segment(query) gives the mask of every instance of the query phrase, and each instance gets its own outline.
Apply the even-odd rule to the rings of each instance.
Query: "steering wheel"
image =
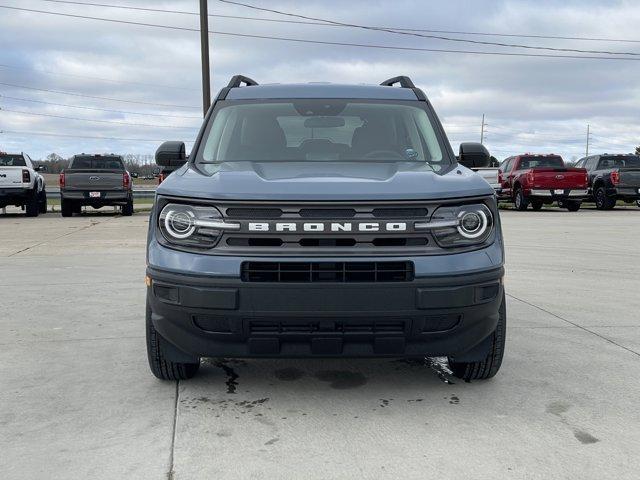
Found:
[[[374,150],[364,155],[364,159],[389,159],[389,157],[404,160],[405,158],[397,152],[389,150]]]

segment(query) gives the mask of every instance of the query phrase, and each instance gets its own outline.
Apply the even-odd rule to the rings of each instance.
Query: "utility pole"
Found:
[[[207,0],[200,0],[200,17],[201,39],[201,53],[202,75],[203,103],[203,116],[205,116],[211,104],[210,68],[209,47],[209,43],[208,8]]]
[[[586,152],[585,156],[588,157],[589,155],[589,150],[590,132],[590,126],[588,123],[587,127],[586,146]]]
[[[484,132],[486,124],[485,123],[485,114],[483,114],[482,117],[481,134],[480,143],[483,144],[484,136]]]

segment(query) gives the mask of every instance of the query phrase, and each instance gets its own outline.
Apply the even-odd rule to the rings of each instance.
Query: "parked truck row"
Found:
[[[567,165],[559,155],[528,153],[507,158],[497,166],[473,169],[479,174],[494,188],[499,201],[513,203],[515,210],[525,210],[530,206],[534,211],[556,202],[559,206],[577,212],[583,202],[594,202],[598,210],[608,210],[614,208],[618,201],[640,204],[640,156],[636,154],[598,154],[582,158],[572,165]]]
[[[502,163],[493,159],[488,166],[473,168],[494,190],[499,202],[511,202],[516,210],[523,211],[528,209],[539,210],[545,205],[557,203],[559,207],[578,212],[583,202],[593,202],[598,210],[612,210],[619,201],[640,206],[640,156],[636,154],[597,154],[582,158],[569,167],[559,155],[526,153],[506,158]],[[62,217],[68,217],[81,212],[83,205],[97,209],[106,206],[120,206],[123,216],[133,215],[133,201],[132,178],[137,177],[127,171],[122,157],[114,154],[83,154],[73,156],[69,165],[59,176]],[[26,153],[12,154],[0,152],[0,209],[10,206],[22,207],[28,217],[47,212],[47,197],[45,181],[38,167]],[[177,168],[173,167],[162,167],[158,176],[159,185]]]

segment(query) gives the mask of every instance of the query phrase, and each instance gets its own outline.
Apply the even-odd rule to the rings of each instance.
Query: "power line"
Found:
[[[640,43],[640,40],[611,38],[563,36],[555,35],[513,34],[490,32],[477,32],[427,29],[399,27],[384,27],[376,26],[375,28],[387,29],[400,31],[434,33],[476,36],[522,38],[587,41],[608,42],[635,43]],[[185,15],[198,16],[200,13],[180,10],[170,10],[107,4],[99,3],[82,2],[63,0],[40,0],[55,3],[93,6],[150,12],[180,14]],[[209,14],[208,17],[280,23],[334,27],[342,27],[343,25],[315,21],[293,20],[253,17],[233,15],[215,14]]]
[[[0,82],[0,85],[16,88],[60,94],[85,98],[97,99],[118,102],[156,106],[171,108],[175,108],[194,109],[199,108],[190,106],[157,103],[129,100],[107,97],[96,96],[71,92],[39,88]]]
[[[166,117],[186,119],[192,119],[203,120],[198,116],[186,116],[156,113],[138,112],[118,110],[108,109],[103,108],[82,106],[36,100],[10,96],[0,94],[0,98],[26,102],[57,106],[79,109],[123,114],[160,117]]]
[[[334,21],[321,18],[302,15],[257,6],[232,0],[218,0],[219,2],[243,7],[255,10],[308,20],[319,21],[341,26],[355,28],[372,31],[377,31],[401,35],[455,42],[504,47],[539,50],[552,51],[611,55],[623,55],[640,56],[640,53],[630,52],[617,52],[597,50],[585,50],[569,48],[550,47],[515,44],[449,37],[438,35],[398,30],[382,27],[378,27]]]
[[[0,111],[9,112],[18,114],[47,117],[80,121],[100,123],[128,126],[149,127],[158,128],[181,129],[194,129],[198,127],[180,126],[173,126],[137,123],[123,122],[106,120],[96,119],[91,119],[76,117],[72,117],[60,115],[16,110],[0,108]]]
[[[36,73],[42,74],[71,77],[84,79],[95,80],[113,83],[135,85],[149,87],[157,87],[173,89],[178,89],[188,91],[194,91],[196,90],[183,87],[168,85],[146,83],[131,81],[111,79],[82,75],[49,71],[45,70],[36,70]],[[0,64],[0,68],[28,71],[33,73],[34,69],[25,67],[21,67],[4,64]]]
[[[466,50],[407,47],[375,44],[325,41],[263,35],[244,34],[218,31],[209,31],[210,34],[225,36],[292,42],[296,43],[338,46],[349,46],[353,47],[402,51],[467,54],[489,56],[523,57],[542,58],[553,58],[599,60],[640,61],[640,58],[587,55],[565,55],[499,52],[493,52]],[[85,19],[147,27],[162,28],[181,31],[199,32],[199,29],[149,23],[128,21],[54,12],[0,5],[0,8],[74,18]],[[197,108],[195,107],[182,107],[186,108]]]
[[[147,142],[164,142],[164,140],[152,139],[127,138],[115,137],[90,136],[78,135],[60,134],[45,132],[16,131],[9,130],[2,130],[0,133],[7,133],[16,135],[39,136],[50,136],[54,137],[75,138],[89,139],[108,140],[126,141]],[[185,143],[191,143],[190,141]]]

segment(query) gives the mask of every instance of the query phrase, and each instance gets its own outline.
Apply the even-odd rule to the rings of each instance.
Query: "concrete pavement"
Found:
[[[508,348],[502,370],[492,381],[465,383],[451,377],[441,361],[411,362],[392,360],[292,360],[206,361],[196,379],[179,383],[158,381],[148,372],[144,342],[144,252],[147,214],[125,218],[104,212],[65,219],[51,213],[32,220],[19,215],[0,216],[0,471],[5,479],[131,478],[136,479],[426,479],[550,479],[636,479],[640,466],[640,384],[639,255],[640,209],[606,212],[502,212],[507,248]]]

